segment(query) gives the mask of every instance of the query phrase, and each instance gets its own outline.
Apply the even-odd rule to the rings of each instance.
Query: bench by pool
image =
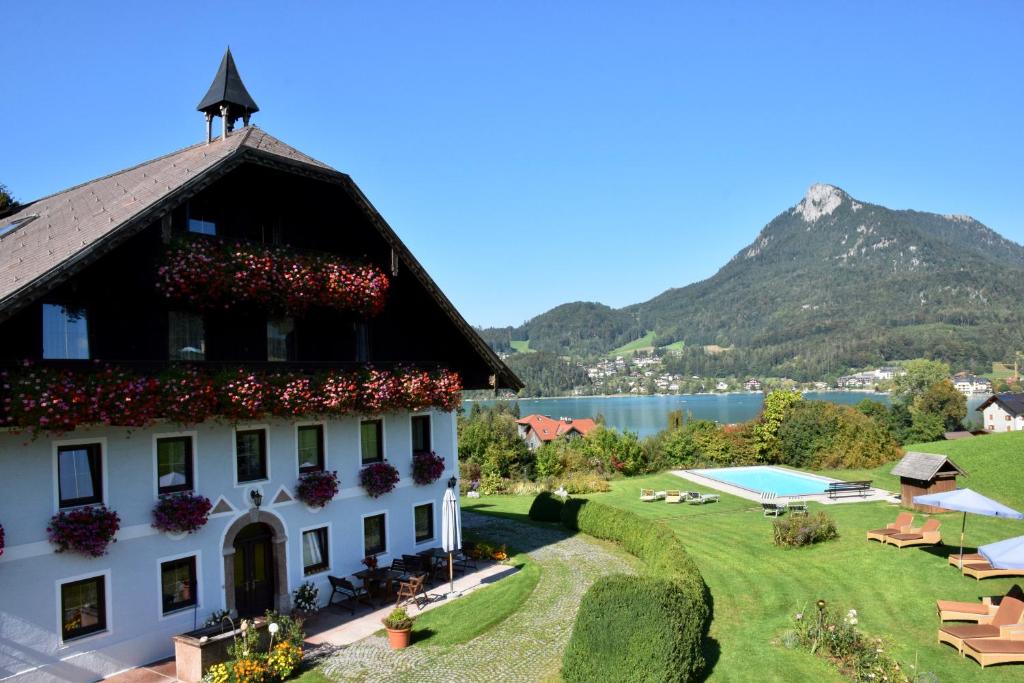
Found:
[[[693,474],[712,480],[738,487],[757,494],[768,492],[787,497],[808,496],[823,494],[831,483],[837,480],[774,466],[751,466],[745,467],[716,468],[688,470]]]

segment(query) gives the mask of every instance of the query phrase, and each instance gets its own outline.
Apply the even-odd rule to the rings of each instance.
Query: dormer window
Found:
[[[188,230],[190,233],[214,236],[217,234],[216,227],[216,222],[194,218],[188,218]]]
[[[171,311],[169,315],[169,360],[201,361],[205,359],[205,331],[202,317],[196,314]]]
[[[86,359],[90,357],[89,352],[88,329],[85,310],[76,310],[62,305],[52,304],[42,304],[43,359]]]

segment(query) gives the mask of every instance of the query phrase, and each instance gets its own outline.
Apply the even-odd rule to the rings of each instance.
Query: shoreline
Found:
[[[609,394],[554,396],[499,398],[475,398],[463,399],[464,403],[495,401],[533,401],[579,399],[647,398],[695,397],[708,396],[759,395],[763,395],[762,391],[731,391],[727,392],[707,392],[672,394]],[[802,390],[801,394],[843,393],[856,394],[863,394],[889,397],[889,392],[878,392],[867,389],[827,389],[821,390],[816,389],[812,390]]]

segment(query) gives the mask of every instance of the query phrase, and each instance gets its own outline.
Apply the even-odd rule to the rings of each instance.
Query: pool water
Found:
[[[725,483],[730,484],[759,493],[770,492],[782,496],[810,495],[824,493],[831,480],[803,474],[795,471],[769,466],[752,466],[748,467],[719,468],[691,470],[696,474]]]

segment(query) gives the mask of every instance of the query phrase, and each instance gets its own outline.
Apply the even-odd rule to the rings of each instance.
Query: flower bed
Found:
[[[136,427],[148,426],[160,418],[183,424],[195,424],[218,416],[234,421],[257,420],[267,416],[290,417],[316,415],[376,414],[389,411],[416,410],[434,407],[449,411],[458,408],[462,383],[457,373],[446,370],[428,371],[405,367],[386,370],[369,366],[357,371],[330,371],[313,375],[291,372],[263,373],[240,371],[212,374],[190,367],[174,368],[155,375],[97,363],[89,370],[75,370],[25,363],[18,369],[0,373],[0,426],[40,431],[70,431],[81,425],[96,424]]]
[[[398,482],[400,477],[397,469],[387,462],[369,464],[360,471],[360,484],[371,498],[376,498],[393,490]]]
[[[321,307],[375,315],[383,309],[390,282],[385,272],[373,265],[348,262],[331,255],[303,254],[287,248],[203,238],[178,241],[168,247],[164,264],[158,269],[158,286],[167,298],[204,310],[224,310],[238,304],[251,304],[270,311],[298,315],[313,307]]]
[[[69,511],[62,511],[52,517],[47,531],[49,541],[56,546],[56,552],[61,553],[69,550],[91,557],[99,557],[106,554],[108,545],[115,541],[115,536],[120,527],[120,518],[116,512],[100,505],[74,509]]]
[[[444,471],[444,459],[433,452],[421,451],[414,454],[412,459],[413,479],[417,485],[428,485],[438,480],[442,475]]]
[[[212,504],[208,498],[188,492],[184,492],[161,497],[156,504],[153,511],[154,520],[151,526],[167,533],[192,533],[196,531],[207,523]]]
[[[229,660],[209,667],[202,679],[203,683],[275,683],[290,678],[301,662],[303,654],[302,644],[305,636],[301,628],[301,621],[268,611],[266,615],[268,638],[264,639],[250,620],[242,620],[239,628],[240,632],[228,648]]]
[[[298,499],[307,505],[314,508],[321,508],[327,505],[339,491],[339,482],[336,471],[327,472],[321,471],[319,472],[312,472],[302,475],[296,488],[296,495]]]

